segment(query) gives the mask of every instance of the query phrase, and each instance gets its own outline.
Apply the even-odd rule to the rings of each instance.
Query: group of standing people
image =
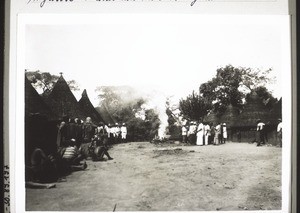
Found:
[[[64,117],[62,122],[58,125],[57,143],[57,147],[65,146],[66,141],[68,141],[72,139],[76,141],[76,145],[79,147],[82,143],[87,143],[91,142],[95,137],[99,138],[106,143],[113,144],[122,142],[126,142],[127,136],[127,128],[124,122],[121,126],[117,123],[113,125],[109,124],[107,125],[101,122],[97,125],[93,123],[91,118],[89,117],[86,118],[85,122],[84,122],[77,118],[73,119],[73,118]]]
[[[122,125],[115,123],[114,125],[108,124],[108,126],[105,125],[105,128],[108,134],[108,140],[109,140],[111,144],[118,143],[123,143],[127,142],[127,128],[125,123],[122,123]]]
[[[218,145],[226,142],[227,136],[227,132],[226,123],[218,123],[215,127],[212,123],[208,123],[200,122],[198,124],[194,121],[190,121],[189,125],[183,125],[182,128],[182,142],[184,143],[188,143],[193,145],[197,145],[201,146],[211,144]]]

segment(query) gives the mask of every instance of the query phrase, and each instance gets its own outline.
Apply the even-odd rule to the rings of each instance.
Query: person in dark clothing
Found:
[[[223,123],[220,123],[220,132],[219,139],[219,143],[222,144],[224,143],[224,136],[223,138],[224,131],[224,127]]]
[[[67,146],[66,143],[66,141],[68,137],[68,130],[69,120],[68,116],[64,116],[62,121],[58,124],[57,129],[58,127],[57,138],[56,145],[57,143],[57,149],[60,149],[58,148],[63,147]]]
[[[99,161],[104,160],[104,155],[106,155],[109,161],[114,159],[109,155],[108,150],[106,144],[103,143],[97,135],[93,140],[89,148],[90,155],[92,156],[92,160],[95,161]]]
[[[33,151],[31,155],[31,165],[27,166],[26,167],[26,181],[31,181],[41,183],[48,183],[57,181],[58,177],[57,167],[56,162],[54,156],[50,155],[47,156],[42,149],[36,147]]]
[[[258,120],[257,125],[257,130],[259,134],[259,140],[257,146],[261,146],[261,144],[265,144],[265,137],[264,132],[265,124],[260,120]]]
[[[83,140],[86,144],[87,143],[91,142],[93,137],[94,137],[96,130],[97,126],[96,125],[92,123],[92,119],[89,116],[88,118],[87,116],[86,121],[83,126]]]
[[[105,126],[104,123],[100,122],[98,127],[97,128],[97,132],[96,134],[99,139],[103,145],[107,146],[108,144],[108,134]]]
[[[76,126],[76,146],[79,147],[80,147],[83,141],[83,127],[80,119],[76,118],[75,120]]]
[[[71,118],[68,126],[67,133],[67,140],[75,139],[76,141],[77,135],[77,125],[75,124],[75,120],[72,118]]]
[[[215,129],[213,123],[210,123],[211,131],[211,136],[209,138],[209,144],[213,144],[213,143],[215,136]]]
[[[270,124],[271,126],[270,122],[267,122],[264,128],[263,128],[264,142],[264,143],[268,143],[268,134],[270,131]]]

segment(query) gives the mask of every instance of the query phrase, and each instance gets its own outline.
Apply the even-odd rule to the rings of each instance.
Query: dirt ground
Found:
[[[61,211],[113,211],[114,207],[116,211],[171,211],[232,210],[276,210],[281,209],[281,148],[275,147],[257,147],[253,144],[243,143],[229,143],[218,146],[183,146],[179,144],[156,145],[147,142],[129,143],[116,145],[109,151],[114,160],[98,162],[87,161],[88,167],[85,171],[74,172],[66,178],[67,182],[57,182],[55,188],[47,189],[26,189],[26,210]]]

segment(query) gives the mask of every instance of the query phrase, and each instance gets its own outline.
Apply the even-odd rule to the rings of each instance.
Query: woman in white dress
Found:
[[[209,125],[210,124],[206,124],[204,127],[205,140],[204,144],[205,142],[205,145],[208,145],[209,138],[211,135],[211,129]]]
[[[200,122],[197,129],[197,140],[196,145],[198,145],[202,146],[203,144],[204,130],[204,126],[202,122]]]

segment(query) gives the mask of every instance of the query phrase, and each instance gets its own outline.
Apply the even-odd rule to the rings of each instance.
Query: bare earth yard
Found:
[[[188,210],[192,211],[209,210],[267,210],[276,210],[281,209],[281,148],[273,147],[257,147],[253,144],[243,143],[229,143],[218,146],[184,146],[172,144],[164,145],[156,145],[146,142],[141,143],[129,143],[116,145],[108,151],[114,159],[113,161],[97,162],[87,161],[88,167],[85,171],[74,172],[66,178],[67,182],[57,182],[55,188],[49,189],[26,189],[26,210],[65,211],[113,211],[114,207],[116,211],[179,211]]]

